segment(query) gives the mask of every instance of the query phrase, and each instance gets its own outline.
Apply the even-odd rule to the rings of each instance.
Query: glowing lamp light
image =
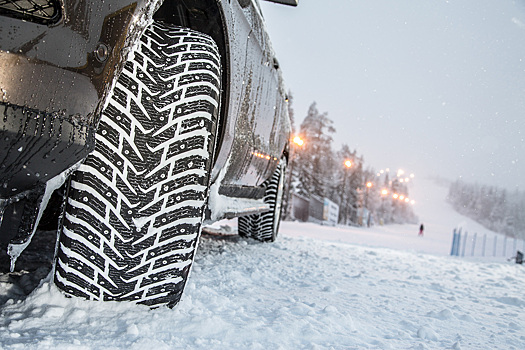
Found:
[[[252,154],[256,157],[268,160],[270,160],[273,158],[269,155],[268,155],[258,152],[254,151],[256,152],[252,152]],[[274,158],[274,160],[277,160],[277,158]]]
[[[386,196],[388,194],[388,190],[386,189],[382,189],[381,191],[381,195]]]
[[[296,136],[293,138],[293,142],[299,146],[303,146],[304,144],[304,140],[302,140],[299,136]]]
[[[344,163],[344,165],[348,168],[350,168],[352,166],[352,162],[350,160],[346,160]]]
[[[370,182],[367,182],[366,187],[368,188],[370,188],[374,185]]]
[[[400,196],[396,193],[394,193],[393,196],[394,199],[396,199]]]

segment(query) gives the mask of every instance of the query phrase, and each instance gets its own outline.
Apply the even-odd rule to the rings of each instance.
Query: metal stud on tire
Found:
[[[96,149],[71,179],[55,268],[55,283],[68,294],[94,300],[108,300],[129,301],[154,306],[165,304],[172,306],[179,301],[191,266],[200,233],[209,186],[209,176],[214,150],[220,91],[221,71],[218,49],[211,38],[201,33],[161,23],[154,23],[145,32],[138,47],[119,78],[108,107],[104,110],[96,135]]]

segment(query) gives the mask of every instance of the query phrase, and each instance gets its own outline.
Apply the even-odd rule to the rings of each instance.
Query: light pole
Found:
[[[368,208],[368,197],[370,188],[373,186],[372,182],[367,182],[366,185],[365,203],[365,208]]]
[[[347,210],[348,198],[344,199],[347,179],[347,177],[349,170],[352,166],[352,162],[349,160],[345,160],[344,164],[345,168],[343,178],[343,184],[341,194],[341,204],[343,207],[343,224],[346,225],[347,223]]]
[[[380,224],[382,225],[384,224],[385,210],[384,203],[385,199],[388,194],[388,190],[386,189],[382,189],[381,192],[381,219]]]
[[[365,205],[364,206],[367,210],[368,213],[367,218],[367,227],[370,227],[370,212],[368,208],[368,201],[369,191],[372,186],[374,185],[370,181],[366,183],[365,201]]]

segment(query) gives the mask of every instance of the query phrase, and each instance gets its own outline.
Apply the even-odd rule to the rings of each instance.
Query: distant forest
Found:
[[[488,186],[476,184],[471,184],[458,180],[450,185],[448,199],[456,211],[478,222],[488,229],[512,237],[525,238],[525,193],[517,191],[510,192],[506,190],[492,186]]]

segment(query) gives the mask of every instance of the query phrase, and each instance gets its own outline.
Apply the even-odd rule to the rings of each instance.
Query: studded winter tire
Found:
[[[204,34],[162,23],[154,23],[146,31],[119,78],[110,101],[103,114],[97,131],[95,149],[71,179],[62,223],[55,270],[55,284],[67,294],[93,300],[107,300],[128,301],[154,306],[163,305],[173,306],[179,301],[194,257],[207,200],[219,105],[221,71],[218,50],[212,39]]]
[[[264,242],[274,242],[277,236],[281,219],[282,204],[284,189],[286,164],[284,160],[281,160],[279,165],[273,174],[271,178],[268,179],[264,185],[266,186],[264,202],[270,205],[270,210],[266,212],[242,217],[238,218],[238,232],[241,237],[249,237]]]

